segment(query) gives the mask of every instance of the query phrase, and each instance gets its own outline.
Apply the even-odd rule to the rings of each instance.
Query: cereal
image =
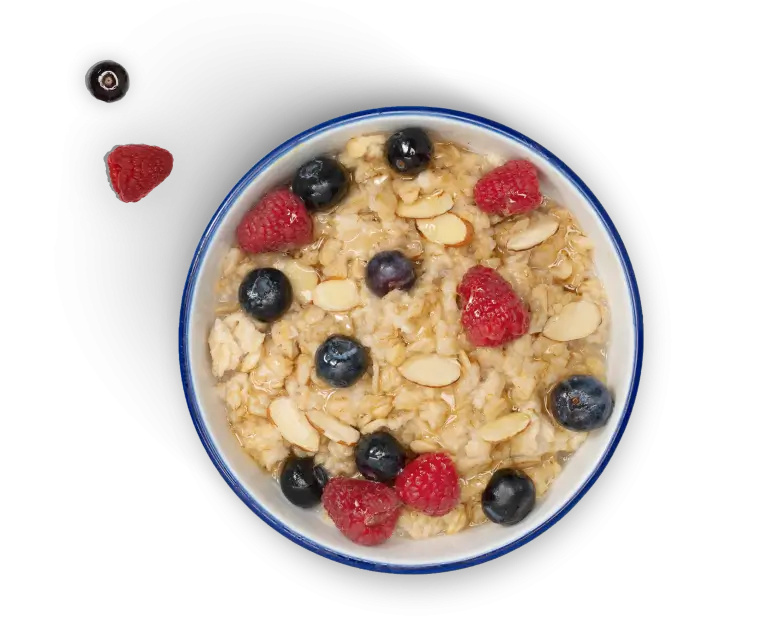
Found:
[[[544,407],[544,396],[557,381],[574,374],[590,374],[605,382],[609,313],[605,292],[593,269],[591,240],[583,235],[570,212],[546,198],[533,214],[505,218],[484,214],[473,201],[473,185],[502,160],[474,154],[447,142],[435,142],[429,167],[414,177],[394,174],[385,162],[383,134],[353,138],[337,156],[353,176],[348,194],[333,210],[313,213],[316,242],[285,255],[268,253],[250,255],[232,247],[223,258],[216,296],[216,318],[207,340],[218,391],[225,402],[230,426],[242,446],[263,469],[275,475],[288,455],[311,455],[333,475],[355,475],[354,445],[359,435],[386,429],[415,455],[446,450],[454,460],[462,487],[460,506],[444,516],[432,517],[404,508],[396,532],[415,539],[452,534],[488,521],[480,506],[482,492],[493,472],[506,466],[526,471],[540,497],[557,478],[565,459],[589,436],[557,426]],[[511,285],[530,310],[531,323],[527,334],[498,348],[473,347],[461,327],[457,288],[465,272],[479,264],[496,269]],[[242,278],[253,269],[276,266],[291,278],[296,296],[288,312],[273,324],[258,323],[239,310],[237,291]],[[313,357],[320,344],[335,332],[351,336],[367,347],[372,365],[352,387],[333,389],[315,376]],[[371,257],[384,250],[397,250],[416,263],[417,283],[408,291],[394,290],[379,298],[365,284],[365,268]]]

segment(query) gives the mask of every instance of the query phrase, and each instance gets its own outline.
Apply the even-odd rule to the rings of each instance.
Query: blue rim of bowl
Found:
[[[551,527],[570,511],[598,479],[611,458],[626,428],[636,397],[641,374],[643,349],[643,321],[640,296],[630,259],[615,226],[597,198],[585,184],[568,166],[546,149],[521,133],[494,121],[468,113],[444,108],[407,106],[372,109],[356,112],[326,121],[293,137],[273,150],[256,164],[231,190],[212,217],[199,242],[189,269],[184,289],[179,324],[179,354],[182,383],[189,411],[199,437],[211,460],[224,479],[241,500],[268,525],[297,544],[323,557],[354,567],[373,571],[402,574],[417,574],[446,572],[477,565],[499,557],[529,542]],[[273,162],[307,139],[349,123],[400,115],[418,115],[465,122],[501,134],[543,156],[551,165],[564,175],[591,205],[609,234],[622,264],[632,304],[633,321],[636,335],[633,372],[630,388],[617,431],[596,467],[584,483],[560,509],[538,527],[508,544],[478,556],[443,564],[399,565],[374,562],[342,554],[318,544],[294,531],[271,515],[247,492],[220,455],[205,425],[193,387],[188,352],[190,307],[203,256],[209,246],[215,231],[234,202],[255,179]]]

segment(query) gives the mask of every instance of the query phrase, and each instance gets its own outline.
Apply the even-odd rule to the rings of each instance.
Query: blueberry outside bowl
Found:
[[[463,112],[427,107],[390,107],[354,113],[327,121],[288,140],[259,161],[229,193],[210,221],[196,249],[185,285],[180,316],[179,339],[180,365],[185,396],[196,430],[210,458],[231,488],[263,521],[296,543],[320,555],[354,567],[394,573],[428,573],[454,570],[494,559],[530,541],[562,518],[595,482],[613,454],[630,416],[641,374],[643,335],[641,304],[632,266],[615,226],[592,192],[563,162],[529,138],[498,123]],[[417,541],[396,537],[377,547],[363,547],[350,542],[315,512],[295,508],[286,501],[275,480],[252,462],[228,428],[225,409],[216,392],[207,344],[208,331],[214,321],[215,289],[221,258],[234,242],[234,231],[242,215],[270,188],[289,181],[297,168],[311,157],[340,150],[352,136],[378,132],[390,132],[416,125],[479,153],[493,153],[505,158],[528,158],[538,167],[543,189],[569,208],[595,245],[595,264],[607,292],[612,315],[608,360],[608,381],[615,394],[615,409],[607,425],[593,434],[571,459],[547,493],[526,519],[511,528],[488,524],[453,535]]]

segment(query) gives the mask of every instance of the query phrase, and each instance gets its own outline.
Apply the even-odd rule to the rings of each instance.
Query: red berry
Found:
[[[280,188],[265,195],[255,207],[245,214],[237,228],[237,238],[240,248],[250,253],[281,251],[303,246],[312,242],[313,232],[313,222],[306,210],[304,202],[287,188]]]
[[[462,306],[461,322],[471,343],[478,347],[491,346],[499,346],[526,334],[530,323],[529,312],[510,284],[494,270],[483,266],[474,266],[466,272],[457,290]]]
[[[454,463],[446,453],[439,452],[423,454],[408,464],[395,481],[395,488],[398,496],[404,503],[414,509],[432,516],[442,516],[449,512],[459,504],[460,496],[459,477]]]
[[[111,185],[122,202],[137,202],[147,195],[167,178],[173,169],[173,157],[167,150],[154,146],[134,144],[117,146],[108,154],[107,161]]]
[[[474,188],[474,198],[477,205],[484,213],[496,214],[504,216],[529,212],[535,209],[541,204],[542,198],[540,191],[536,168],[532,163],[526,160],[512,160],[484,175],[476,184]]]
[[[362,545],[371,546],[382,543],[393,534],[402,506],[394,491],[383,484],[366,480],[337,477],[330,480],[323,491],[322,502],[328,514],[340,531],[352,541]]]

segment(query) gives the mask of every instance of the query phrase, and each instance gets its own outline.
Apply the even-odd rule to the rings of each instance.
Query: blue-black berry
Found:
[[[513,525],[525,518],[532,510],[535,504],[536,492],[534,483],[524,472],[511,469],[500,469],[493,474],[482,495],[482,509],[489,520],[495,523],[503,525]]]
[[[300,507],[307,508],[317,505],[320,501],[325,486],[328,480],[328,474],[323,467],[314,465],[314,461],[312,457],[305,458],[291,457],[286,460],[283,466],[280,477],[280,486],[285,497],[293,504]]]
[[[369,262],[366,269],[366,284],[371,291],[381,298],[394,289],[410,290],[416,281],[416,275],[413,263],[398,250],[378,252]]]
[[[590,431],[604,426],[610,417],[613,407],[613,398],[606,386],[593,376],[583,375],[574,375],[557,383],[550,392],[548,400],[549,409],[558,423],[565,428],[576,431]]]
[[[366,348],[356,340],[347,336],[336,334],[327,338],[318,348],[315,355],[315,371],[319,378],[334,387],[348,387],[354,384],[365,372],[369,364],[369,358]]]
[[[289,308],[293,299],[293,291],[289,280],[282,271],[272,268],[262,268],[251,271],[247,274],[240,285],[238,298],[241,306],[245,312],[258,320],[265,322],[271,322],[281,317]]]
[[[349,174],[343,165],[336,160],[323,156],[312,159],[297,170],[292,182],[292,191],[303,200],[309,211],[327,209],[337,204],[346,195],[349,184]]]
[[[379,482],[389,482],[395,479],[404,468],[406,461],[406,451],[402,444],[388,432],[378,431],[373,433],[362,436],[355,447],[355,462],[360,473],[367,479]]]
[[[94,97],[105,102],[113,102],[121,99],[127,92],[129,88],[129,77],[127,72],[123,66],[113,61],[105,60],[94,64],[89,70],[86,77],[86,83],[89,90]]]
[[[386,146],[386,155],[389,165],[400,174],[407,175],[415,175],[427,168],[430,162],[432,153],[432,142],[424,130],[416,127],[412,127],[395,132],[388,140]]]

